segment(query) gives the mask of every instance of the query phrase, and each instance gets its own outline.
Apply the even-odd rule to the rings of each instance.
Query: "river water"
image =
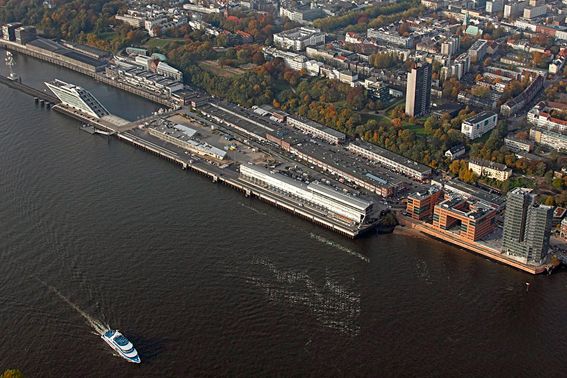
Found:
[[[352,241],[238,193],[121,142],[80,132],[78,122],[37,106],[29,96],[0,85],[0,263],[0,370],[19,367],[28,377],[132,377],[243,376],[540,376],[562,376],[567,352],[567,273],[534,277],[428,238],[403,235],[375,235]],[[151,103],[102,85],[80,75],[24,56],[16,56],[16,70],[26,82],[40,88],[42,80],[58,78],[84,86],[114,113],[131,120],[157,109]],[[117,357],[99,337],[95,328],[107,324],[119,329],[136,345],[144,363],[134,366]]]

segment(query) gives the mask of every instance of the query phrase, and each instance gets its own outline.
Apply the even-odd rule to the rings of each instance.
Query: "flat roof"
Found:
[[[303,143],[295,143],[294,148],[305,154],[338,170],[362,180],[385,188],[396,187],[406,181],[403,177],[379,165],[371,165],[353,155],[340,146],[333,146],[323,143],[313,143],[308,141]],[[387,183],[385,185],[373,178],[378,177]],[[366,175],[369,173],[372,177]]]
[[[347,136],[343,133],[318,123],[306,118],[294,115],[289,115],[288,113],[287,117],[303,123],[309,126],[324,132],[340,139],[345,139],[346,137]]]
[[[466,193],[472,197],[475,197],[488,203],[500,206],[504,205],[506,201],[505,197],[495,194],[474,186],[465,183],[457,179],[453,179],[445,183],[445,187],[449,191],[454,190]]]
[[[466,118],[465,122],[473,124],[475,124],[493,116],[497,114],[496,113],[491,111],[484,111],[467,119]]]
[[[312,190],[316,192],[320,193],[332,198],[337,201],[345,203],[348,205],[361,210],[365,210],[372,205],[372,203],[361,199],[355,198],[346,194],[336,191],[330,187],[322,184],[318,182],[313,182],[308,185],[308,189]]]
[[[106,63],[102,61],[92,58],[77,51],[72,50],[54,41],[43,38],[38,38],[28,43],[28,44],[40,49],[45,50],[62,55],[80,62],[94,67],[98,67],[106,65]]]
[[[404,157],[381,147],[363,141],[357,140],[357,141],[349,143],[354,145],[375,153],[388,159],[404,166],[418,171],[423,174],[428,174],[431,172],[431,168],[425,165]]]

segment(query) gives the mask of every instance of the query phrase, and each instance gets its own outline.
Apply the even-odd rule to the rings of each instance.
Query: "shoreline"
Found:
[[[515,260],[511,259],[497,251],[491,249],[478,243],[472,243],[461,240],[457,237],[448,233],[443,233],[438,230],[434,230],[427,224],[409,219],[397,213],[397,218],[400,224],[400,231],[394,230],[397,234],[418,238],[419,236],[437,240],[463,250],[467,252],[486,257],[493,261],[521,271],[535,275],[551,271],[555,268],[554,264],[549,263],[538,266],[528,265]]]

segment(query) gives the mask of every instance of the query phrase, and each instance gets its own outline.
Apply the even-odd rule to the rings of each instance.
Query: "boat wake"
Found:
[[[257,214],[264,216],[268,215],[267,214],[258,210],[251,206],[245,204],[241,202],[239,202],[239,206],[240,205],[245,208],[250,210]]]
[[[252,260],[252,265],[263,269],[252,271],[245,277],[246,281],[262,289],[269,300],[295,307],[308,313],[323,326],[334,330],[344,335],[357,337],[360,333],[360,325],[361,301],[360,294],[355,290],[343,285],[326,275],[323,279],[310,276],[303,272],[283,269],[279,268],[268,259],[257,257]]]
[[[35,278],[47,288],[55,293],[58,297],[64,301],[81,315],[89,326],[92,327],[96,334],[101,335],[110,328],[108,325],[97,319],[96,319],[87,313],[74,303],[62,294],[59,290],[36,277]]]
[[[332,247],[343,252],[345,252],[362,260],[368,263],[370,262],[370,259],[366,256],[365,256],[346,247],[334,242],[319,235],[312,233],[310,233],[310,237],[324,244]]]

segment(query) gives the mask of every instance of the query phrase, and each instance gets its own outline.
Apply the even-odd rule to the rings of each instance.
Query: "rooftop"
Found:
[[[467,119],[463,122],[470,124],[475,124],[484,121],[484,120],[493,116],[497,114],[494,112],[488,111],[484,111]]]
[[[431,172],[431,168],[426,166],[425,165],[404,157],[378,146],[371,144],[367,142],[357,140],[357,141],[351,143],[372,152],[384,157],[397,163],[410,168],[418,171],[423,174],[427,175]]]
[[[508,170],[508,167],[504,164],[496,163],[498,162],[489,161],[481,159],[471,159],[469,163],[473,163],[472,164],[497,170],[502,171]]]

